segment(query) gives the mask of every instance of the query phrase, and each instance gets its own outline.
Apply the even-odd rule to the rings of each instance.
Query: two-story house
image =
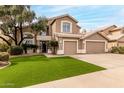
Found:
[[[58,54],[74,54],[91,53],[103,53],[108,51],[107,46],[106,48],[108,41],[106,37],[105,37],[101,34],[96,31],[94,32],[85,32],[81,33],[80,30],[81,27],[78,25],[78,21],[70,15],[66,14],[67,15],[63,15],[55,17],[49,19],[48,26],[48,30],[47,32],[43,32],[39,33],[37,37],[37,45],[39,46],[39,50],[40,52],[49,53],[51,52],[47,45],[47,41],[48,42],[53,39],[57,40],[59,43],[59,47],[57,53]],[[34,43],[36,42],[36,40],[35,39],[31,38],[26,40],[23,42]],[[29,33],[33,36],[31,37],[35,36],[30,32],[32,32],[31,30],[29,31],[27,29],[25,30],[25,34],[29,34]]]

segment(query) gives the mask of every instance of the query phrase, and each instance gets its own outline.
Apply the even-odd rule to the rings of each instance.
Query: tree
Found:
[[[46,17],[39,17],[38,19],[37,17],[37,22],[35,22],[35,23],[31,25],[31,27],[33,31],[35,40],[35,44],[37,45],[37,36],[39,32],[46,32],[48,27],[47,26],[48,21]]]
[[[35,14],[33,10],[32,12],[30,9],[30,6],[26,5],[4,5],[0,6],[0,22],[1,20],[0,28],[3,32],[5,36],[9,37],[15,44],[16,45],[20,45],[22,42],[26,37],[23,37],[23,27],[26,25],[30,25],[35,18]],[[5,37],[0,36],[0,38],[4,41],[9,45],[10,45],[12,44],[8,42]],[[20,36],[20,39],[17,38],[17,36]]]

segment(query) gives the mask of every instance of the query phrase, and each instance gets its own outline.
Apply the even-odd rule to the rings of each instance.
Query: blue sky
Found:
[[[72,5],[68,6],[57,5],[53,6],[55,5],[40,5],[42,6],[37,5],[33,5],[32,7],[31,5],[31,9],[35,11],[37,15],[37,16],[41,16],[52,17],[64,14],[69,14],[75,18],[79,21],[79,25],[83,28],[81,29],[94,30],[101,27],[112,25],[114,24],[118,26],[123,26],[124,24],[124,6],[116,5],[117,6],[112,5],[106,6],[108,5],[102,6],[104,5],[98,6],[100,5],[93,5],[85,6],[87,5],[80,6],[76,6]]]

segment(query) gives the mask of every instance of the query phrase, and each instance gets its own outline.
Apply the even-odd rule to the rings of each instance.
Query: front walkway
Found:
[[[107,88],[110,87],[124,87],[124,60],[123,62],[124,58],[124,55],[114,54],[87,54],[85,55],[72,55],[72,57],[82,60],[86,60],[87,62],[92,63],[97,65],[102,66],[107,68],[107,70],[95,72],[88,74],[77,76],[69,78],[53,81],[46,83],[36,85],[32,86],[29,87],[32,88],[82,88],[86,87],[90,88],[89,87],[93,88],[98,87],[96,88],[101,87]]]

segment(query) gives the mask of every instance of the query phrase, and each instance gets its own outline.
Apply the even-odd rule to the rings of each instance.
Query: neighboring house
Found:
[[[112,29],[105,30],[99,31],[103,34],[105,34],[103,35],[109,39],[108,48],[109,49],[111,49],[111,47],[118,46],[119,47],[120,46],[124,46],[124,27],[118,27],[114,25],[112,26],[108,27]]]

